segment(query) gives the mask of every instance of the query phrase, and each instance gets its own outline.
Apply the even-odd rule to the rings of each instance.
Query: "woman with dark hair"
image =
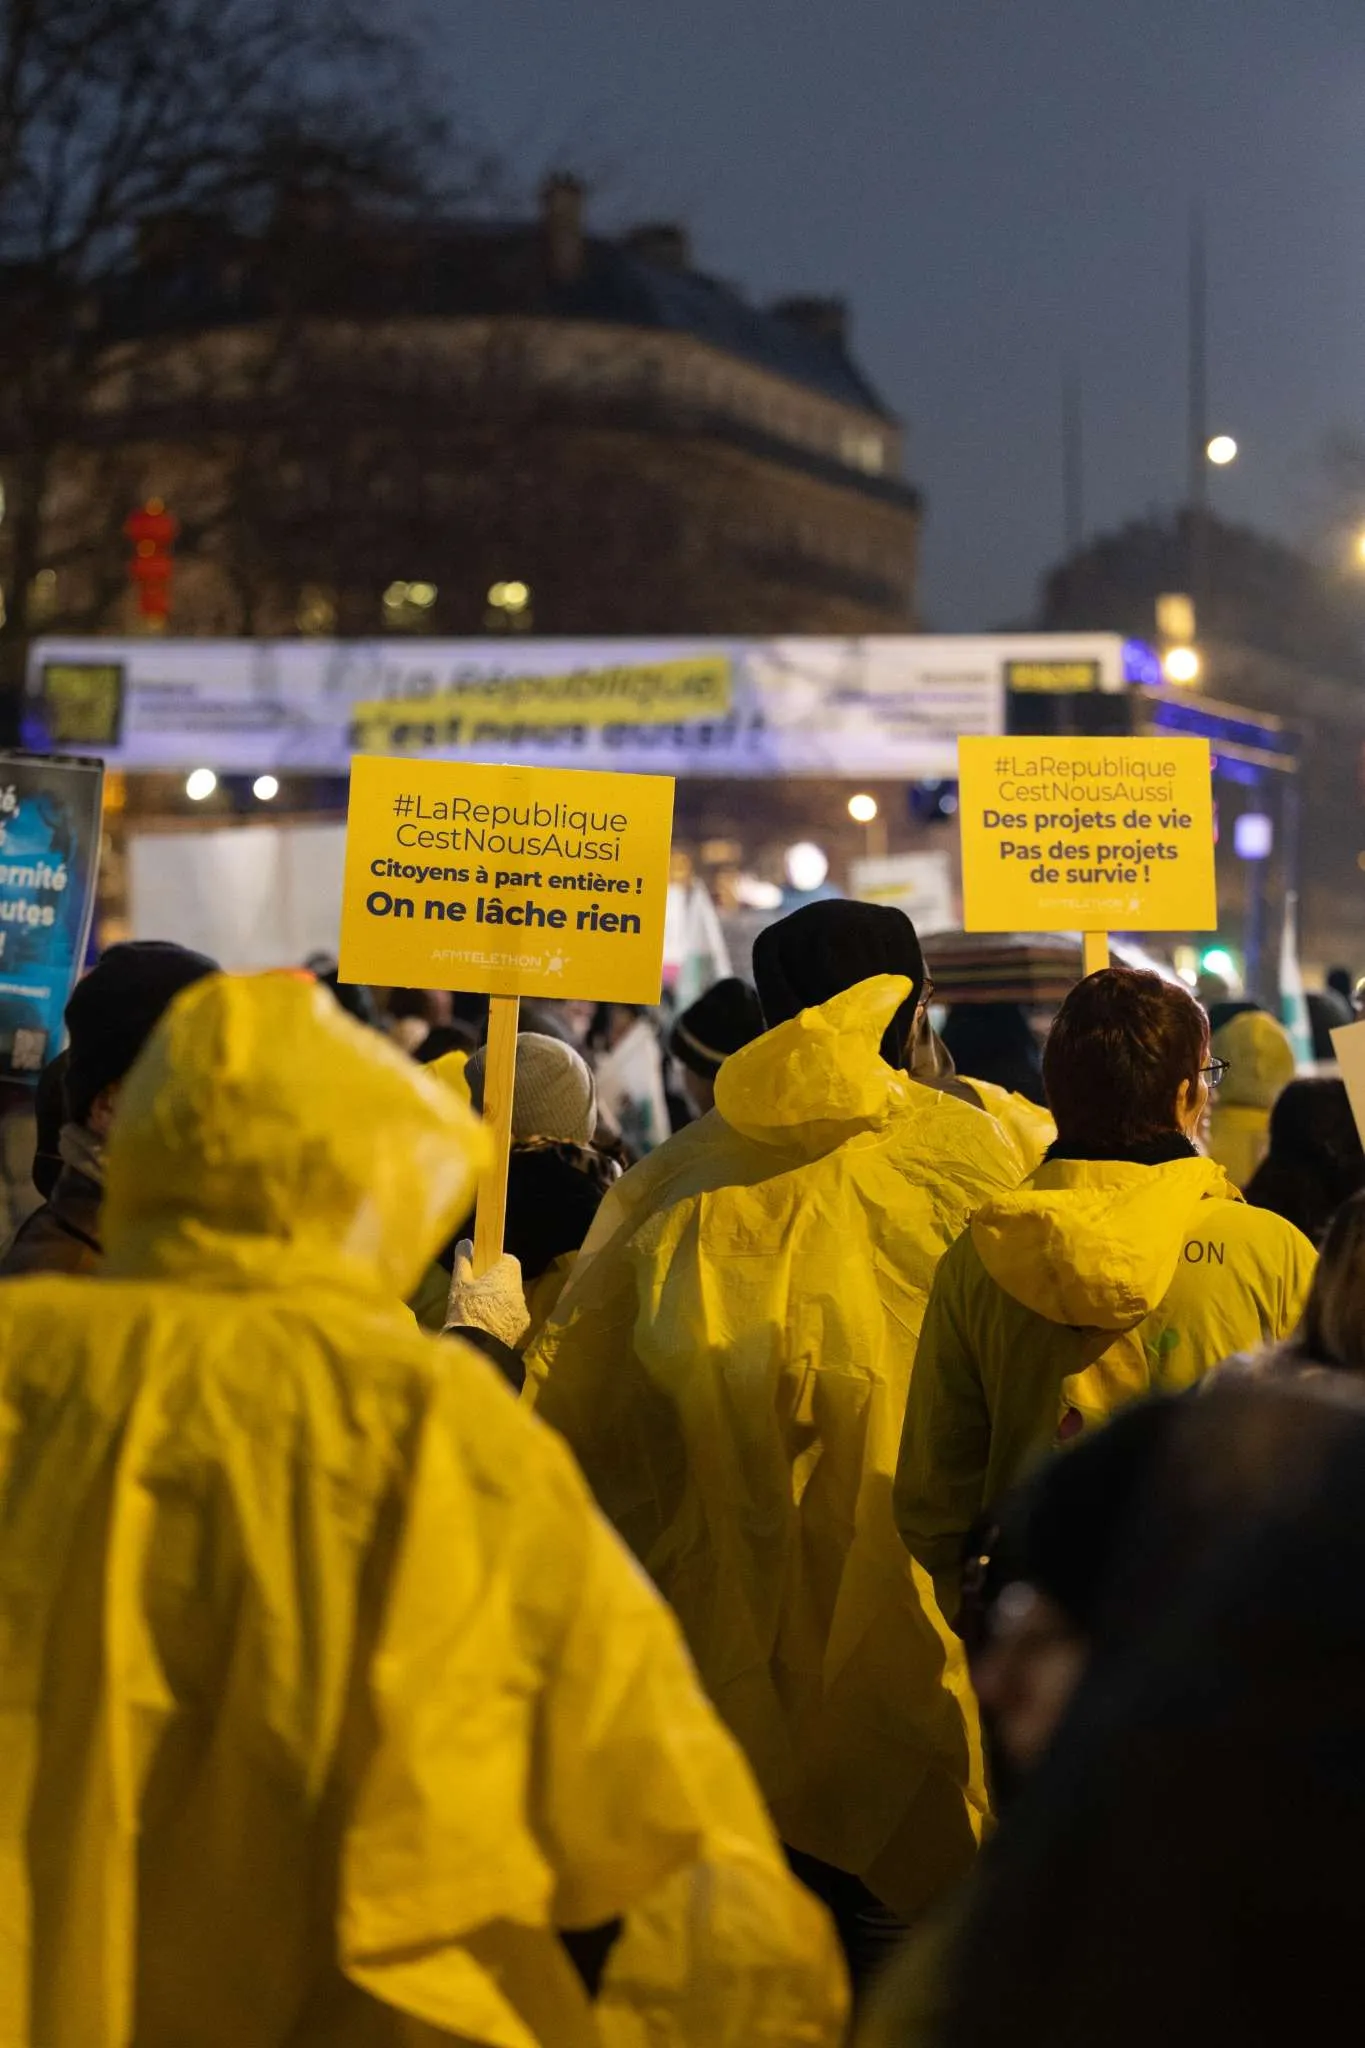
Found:
[[[1286,1218],[1319,1245],[1333,1216],[1342,1203],[1365,1185],[1365,1155],[1344,1084],[1339,1078],[1296,1079],[1283,1090],[1270,1115],[1268,1153],[1245,1188],[1246,1201]]]
[[[1116,968],[1089,977],[1074,990],[1058,1014],[1044,1054],[1044,1078],[1059,1137],[1025,1186],[982,1206],[938,1268],[911,1378],[895,1488],[897,1523],[912,1555],[933,1575],[949,1613],[956,1608],[960,1546],[977,1519],[1050,1447],[1100,1423],[1126,1402],[1154,1391],[1182,1391],[1230,1355],[1286,1336],[1298,1322],[1315,1263],[1312,1245],[1285,1220],[1243,1204],[1221,1168],[1197,1152],[1194,1140],[1219,1071],[1210,1061],[1207,1018],[1188,992],[1154,974]]]

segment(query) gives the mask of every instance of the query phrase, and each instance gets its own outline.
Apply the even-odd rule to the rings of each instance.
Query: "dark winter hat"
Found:
[[[170,942],[144,941],[120,944],[109,948],[72,994],[65,1013],[70,1040],[66,1082],[67,1108],[73,1121],[84,1122],[102,1089],[125,1078],[174,996],[200,980],[220,971],[217,961]]]
[[[753,950],[754,976],[765,1019],[771,1028],[878,974],[902,974],[912,982],[911,996],[893,1020],[882,1043],[882,1057],[895,1067],[903,1067],[915,1010],[923,991],[926,970],[914,926],[904,912],[892,906],[828,899],[804,906],[760,933]]]
[[[704,1079],[713,1080],[725,1058],[761,1035],[764,1028],[763,1014],[755,988],[741,979],[732,976],[717,982],[674,1021],[668,1045],[672,1055],[684,1066]]]

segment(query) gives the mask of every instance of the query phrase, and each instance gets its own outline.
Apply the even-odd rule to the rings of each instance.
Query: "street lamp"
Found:
[[[524,631],[529,629],[532,621],[531,604],[532,593],[529,584],[519,579],[495,581],[488,589],[485,625],[493,630]]]
[[[1207,441],[1205,451],[1208,461],[1218,467],[1226,467],[1236,459],[1239,451],[1237,441],[1229,434],[1217,434]]]
[[[1177,645],[1169,648],[1163,658],[1163,668],[1168,681],[1180,685],[1190,685],[1197,681],[1201,667],[1199,655],[1194,647],[1186,645]]]
[[[829,872],[829,859],[823,849],[812,842],[802,841],[787,847],[784,856],[784,867],[790,887],[799,894],[810,894],[824,885]]]

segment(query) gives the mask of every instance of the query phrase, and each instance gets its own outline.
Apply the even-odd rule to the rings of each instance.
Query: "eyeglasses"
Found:
[[[1230,1069],[1231,1062],[1222,1058],[1215,1058],[1200,1070],[1201,1076],[1206,1079],[1210,1088],[1215,1089],[1220,1086]]]

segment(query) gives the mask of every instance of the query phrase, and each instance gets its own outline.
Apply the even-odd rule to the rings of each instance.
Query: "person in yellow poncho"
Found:
[[[1149,1392],[1186,1389],[1227,1357],[1288,1335],[1303,1312],[1316,1258],[1309,1242],[1281,1217],[1246,1206],[1220,1166],[1198,1154],[1193,1141],[1208,1101],[1208,1020],[1191,995],[1155,975],[1113,968],[1079,983],[1058,1014],[1045,1054],[1045,1076],[1060,1135],[1045,1161],[1020,1190],[981,1207],[939,1268],[912,1373],[895,1485],[896,1518],[910,1554],[933,1575],[945,1612],[955,1611],[963,1540],[976,1522],[1049,1448],[1103,1422],[1122,1404]]]
[[[594,1509],[568,1454],[465,1346],[419,1333],[401,1300],[464,1206],[485,1140],[455,1096],[297,977],[207,979],[176,1002],[124,1086],[108,1152],[104,1278],[15,1281],[0,1298],[0,1614],[6,1708],[0,1719],[0,2039],[16,2048],[414,2048],[449,2041],[495,2048],[655,2048],[667,2044],[835,2048],[844,2008],[837,1951],[824,1913],[790,1878],[741,1756],[700,1692],[671,1618]]]
[[[1228,1071],[1212,1102],[1208,1122],[1208,1151],[1238,1189],[1245,1189],[1269,1150],[1270,1115],[1283,1089],[1295,1078],[1296,1064],[1292,1041],[1282,1023],[1262,1009],[1241,1010],[1212,1034],[1211,1055],[1227,1062]]]
[[[705,1685],[744,1747],[799,1868],[835,1906],[856,1980],[874,1963],[877,1903],[908,1919],[969,1864],[983,1811],[977,1735],[958,1647],[939,1619],[924,1576],[905,1560],[890,1513],[890,1487],[914,1345],[936,1262],[975,1208],[1020,1180],[1019,1154],[989,1115],[900,1072],[919,1014],[924,969],[910,921],[889,908],[829,902],[800,911],[759,940],[754,973],[772,1029],[719,1067],[715,1110],[631,1171],[608,1196],[550,1325],[528,1357],[528,1384],[540,1413],[566,1435],[602,1505],[679,1615]],[[909,972],[874,974],[878,962],[903,963]]]

